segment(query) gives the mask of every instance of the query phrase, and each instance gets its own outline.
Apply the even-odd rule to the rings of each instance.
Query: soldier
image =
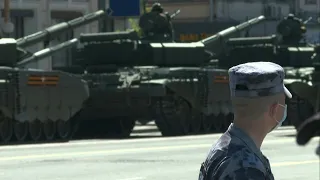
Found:
[[[173,41],[173,29],[172,27],[170,15],[166,13],[164,13],[164,10],[160,3],[154,3],[152,7],[151,12],[145,14],[141,16],[139,21],[139,25],[143,32],[146,37],[145,38],[152,41],[157,41],[161,42],[166,41]]]
[[[201,165],[199,180],[274,180],[268,159],[263,155],[260,149],[263,141],[265,137],[268,133],[282,125],[287,116],[287,106],[285,103],[285,97],[293,98],[291,94],[283,84],[284,76],[284,71],[282,67],[276,64],[269,62],[254,62],[237,65],[229,69],[229,79],[232,103],[234,111],[234,118],[233,122],[225,133],[220,138],[216,144],[212,147],[205,161]]]
[[[306,32],[306,28],[304,22],[300,19],[294,16],[294,14],[290,14],[282,20],[277,27],[277,32],[281,34],[282,38],[282,43],[288,45],[294,45],[299,44],[300,40],[304,37],[304,35]]]

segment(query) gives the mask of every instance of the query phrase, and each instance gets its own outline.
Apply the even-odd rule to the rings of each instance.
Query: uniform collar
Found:
[[[257,147],[255,143],[249,135],[239,128],[237,127],[232,123],[231,123],[227,131],[232,135],[237,137],[238,138],[254,153],[262,160],[264,159],[261,150]]]

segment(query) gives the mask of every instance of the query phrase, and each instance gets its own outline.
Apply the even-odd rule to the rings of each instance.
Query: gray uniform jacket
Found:
[[[233,124],[231,124],[226,132],[222,135],[218,141],[210,150],[205,162],[202,163],[199,176],[199,180],[274,180],[273,174],[272,174],[269,161],[262,153],[257,147],[251,138],[244,132]]]

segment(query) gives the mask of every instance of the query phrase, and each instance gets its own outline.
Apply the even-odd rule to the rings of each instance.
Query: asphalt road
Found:
[[[139,136],[140,138],[134,138],[126,140],[91,140],[75,141],[67,143],[55,144],[32,145],[6,146],[0,147],[0,179],[5,180],[114,180],[196,180],[198,177],[198,172],[200,164],[204,159],[211,146],[221,134],[203,135],[171,138],[151,137],[149,136],[159,136],[160,132],[146,132],[146,129],[155,129],[154,125],[145,127],[137,127],[136,132],[132,134],[135,137]],[[319,164],[319,159],[315,154],[315,148],[319,140],[314,138],[306,147],[300,147],[296,145],[294,137],[290,136],[295,132],[290,128],[284,128],[269,135],[264,143],[263,148],[264,154],[268,156],[272,164],[272,169],[277,180],[315,180],[320,179]],[[145,136],[149,138],[142,138]]]

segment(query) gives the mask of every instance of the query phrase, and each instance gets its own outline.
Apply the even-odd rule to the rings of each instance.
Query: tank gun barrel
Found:
[[[25,59],[17,63],[17,66],[23,66],[31,62],[45,58],[52,55],[53,54],[57,52],[71,47],[77,45],[79,39],[75,38],[71,40],[70,40],[52,47],[41,50],[33,54],[32,56]]]
[[[24,37],[17,40],[17,44],[19,47],[23,47],[43,41],[49,40],[54,37],[64,32],[74,29],[83,25],[88,24],[92,22],[97,20],[105,15],[105,13],[102,9],[98,11],[94,12],[80,17],[67,22],[63,22],[49,27],[44,30],[35,33]]]
[[[277,40],[277,39],[276,35],[270,35],[272,36],[256,37],[247,37],[235,38],[231,38],[227,40],[226,44],[230,46],[244,46],[249,45],[266,44],[276,44]]]
[[[180,15],[181,10],[179,9],[177,10],[172,14],[170,15],[170,19],[171,19],[175,18],[179,13]]]
[[[303,22],[303,24],[307,24],[309,22],[314,18],[310,17],[308,19]]]
[[[200,41],[201,42],[206,46],[206,50],[212,52],[217,55],[221,53],[225,44],[225,43],[229,38],[234,37],[239,37],[241,32],[250,28],[260,23],[266,19],[265,16],[260,16],[255,18],[254,18],[244,22],[236,26],[233,26],[229,28],[219,32],[214,35]]]

